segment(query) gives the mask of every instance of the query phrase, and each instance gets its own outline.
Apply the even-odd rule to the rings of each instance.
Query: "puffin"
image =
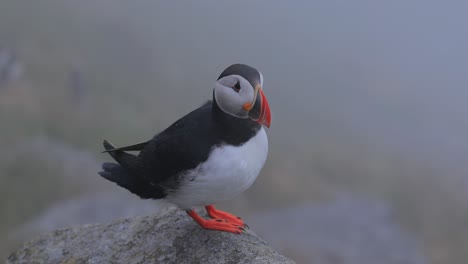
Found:
[[[204,229],[223,231],[237,234],[241,234],[248,227],[242,219],[230,213],[216,209],[214,204],[231,199],[246,190],[253,184],[266,162],[268,151],[268,140],[264,127],[270,128],[271,116],[269,104],[263,90],[263,75],[256,68],[243,64],[233,64],[222,71],[214,85],[212,99],[193,111],[184,116],[149,140],[141,143],[117,148],[107,140],[103,141],[104,152],[109,154],[117,163],[104,162],[99,175],[138,196],[143,199],[163,199],[183,210]],[[193,208],[204,206],[209,219],[202,217]],[[139,152],[134,154],[128,152]]]

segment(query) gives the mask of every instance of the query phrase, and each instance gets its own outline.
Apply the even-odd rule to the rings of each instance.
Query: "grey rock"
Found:
[[[249,230],[240,235],[216,231],[210,231],[202,229],[181,210],[174,208],[168,208],[157,215],[124,219],[106,224],[95,224],[57,230],[41,236],[24,244],[20,249],[10,255],[6,264],[21,263],[160,263],[294,263],[273,249],[264,241]]]

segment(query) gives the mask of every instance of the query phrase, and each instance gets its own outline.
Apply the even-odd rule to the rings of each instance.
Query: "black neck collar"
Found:
[[[218,105],[213,94],[212,113],[213,119],[218,125],[218,127],[222,130],[221,133],[223,136],[224,141],[228,144],[237,145],[241,145],[256,135],[261,128],[260,124],[248,118],[244,119],[235,117],[224,112]]]

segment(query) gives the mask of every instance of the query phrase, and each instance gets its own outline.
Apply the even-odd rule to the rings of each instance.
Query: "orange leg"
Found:
[[[191,217],[202,227],[206,229],[216,230],[234,233],[236,234],[240,234],[244,231],[244,227],[230,222],[226,220],[222,219],[211,219],[207,220],[203,218],[199,215],[193,210],[186,210],[186,213]]]
[[[224,211],[218,210],[212,205],[206,205],[205,208],[209,216],[215,219],[223,219],[228,221],[231,223],[239,225],[245,227],[246,225],[243,220],[239,217]]]

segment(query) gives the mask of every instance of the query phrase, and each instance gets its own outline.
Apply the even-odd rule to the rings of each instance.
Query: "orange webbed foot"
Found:
[[[215,219],[221,219],[226,220],[231,223],[239,225],[243,227],[247,227],[247,226],[241,218],[239,217],[224,211],[218,210],[212,205],[207,205],[209,206],[205,206],[205,208],[209,216]]]
[[[237,223],[232,223],[225,219],[221,219],[217,218],[213,219],[208,219],[208,220],[203,218],[194,211],[192,210],[186,210],[187,214],[193,218],[200,226],[206,229],[222,231],[238,234],[240,234],[245,230],[244,226],[236,224]]]

